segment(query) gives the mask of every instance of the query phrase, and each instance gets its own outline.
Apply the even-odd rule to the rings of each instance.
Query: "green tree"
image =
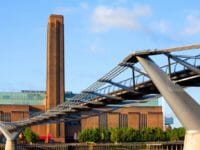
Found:
[[[96,128],[96,129],[91,128],[93,129],[86,129],[81,132],[78,133],[78,141],[81,142],[95,142],[100,141],[101,138],[100,129]]]
[[[126,142],[132,142],[136,140],[137,133],[135,129],[131,128],[127,128],[127,135]]]
[[[178,130],[179,129],[175,128],[174,129],[170,131],[170,141],[177,141],[178,139]]]
[[[184,140],[185,133],[185,129],[183,128],[167,129],[169,130],[163,131],[162,129],[158,128],[150,128],[136,129],[138,130],[131,128],[120,128],[102,129],[97,128],[95,129],[88,129],[84,130],[78,134],[78,138],[79,142],[139,142],[158,141],[171,141]]]
[[[25,130],[23,132],[24,137],[26,141],[30,143],[34,143],[38,141],[39,138],[37,134],[33,132],[30,128],[25,128]]]
[[[120,137],[122,132],[118,129],[120,128],[111,128],[110,131],[111,135],[110,136],[110,141],[113,142],[120,142],[121,141]]]
[[[162,129],[158,128],[154,128],[152,129],[153,133],[152,131],[152,137],[151,141],[163,141],[165,138],[165,134]]]
[[[120,138],[120,142],[130,142],[135,141],[136,135],[136,131],[132,128],[121,128],[121,130],[120,134],[121,134]]]
[[[110,131],[107,129],[101,128],[100,131],[100,141],[103,142],[109,142],[110,140]]]
[[[178,131],[178,139],[180,140],[184,140],[185,135],[186,131],[185,128],[181,127],[180,129],[179,127],[177,133]]]

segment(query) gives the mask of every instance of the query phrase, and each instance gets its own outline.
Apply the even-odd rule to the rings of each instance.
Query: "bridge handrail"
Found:
[[[71,101],[61,104],[55,108],[48,110],[50,111],[55,109],[57,111],[64,109],[70,109],[70,107],[77,105],[85,101],[89,101],[95,98],[100,97],[98,96],[86,93],[82,93],[77,96],[73,97]],[[113,85],[109,85],[102,88],[100,88],[108,83],[100,82],[98,79],[97,81],[87,88],[87,90],[91,91],[100,92],[98,93],[103,92],[103,94],[108,94],[108,95],[117,90],[118,90],[122,88]],[[122,72],[127,69],[129,68],[127,67],[118,65],[118,66],[113,69],[113,70],[102,77],[101,79],[104,79],[111,80],[117,76]],[[134,77],[135,78],[135,82],[134,86],[144,82],[147,81],[151,81],[147,76],[139,72],[138,71],[139,74]],[[190,57],[182,60],[187,61],[189,61],[194,60],[193,65],[197,67],[198,66],[199,67],[200,65],[198,60],[200,60],[200,55],[196,55],[198,56]],[[122,85],[129,85],[126,87],[130,87],[133,86],[133,78],[132,77],[119,82],[118,83]],[[16,121],[16,125],[18,122],[19,124],[24,122],[22,121],[28,121],[28,119],[34,118],[34,117],[42,115],[46,113],[40,112],[29,116],[30,117],[24,120]],[[177,67],[178,62],[170,62],[170,67],[174,66],[173,72],[171,72],[171,74],[177,72],[178,70],[178,68],[180,72],[180,68]],[[161,67],[164,71],[169,73],[169,65],[165,65]],[[183,67],[183,71],[184,70],[187,68]],[[49,112],[50,114],[52,113],[50,112]]]
[[[110,85],[106,86],[102,88],[96,90],[94,91],[102,94],[106,94],[114,92],[119,90],[122,88],[113,85]],[[140,73],[138,74],[140,75],[135,76],[135,84],[134,86],[138,84],[142,83],[146,81],[148,81],[149,78],[148,78],[144,75]],[[124,80],[117,83],[121,84],[130,88],[132,85],[133,87],[133,77],[131,77],[129,78]],[[200,55],[196,55],[198,56],[193,56],[183,59],[183,61],[193,60],[194,62],[193,61],[193,66],[198,66],[197,60],[199,60],[200,63]],[[177,62],[171,62],[170,65],[170,67],[174,66],[173,72],[171,72],[171,74],[175,73],[179,71],[181,71],[181,70],[181,69],[178,70],[177,66],[180,64]],[[169,65],[163,65],[165,66],[161,66],[160,68],[165,71],[165,72],[169,74],[168,69],[169,69]],[[180,65],[183,69],[182,70],[187,70],[186,69],[184,66]],[[93,96],[95,97],[91,97],[94,98],[99,96]],[[126,84],[128,81],[129,85]],[[142,78],[142,80],[138,80],[141,78]]]

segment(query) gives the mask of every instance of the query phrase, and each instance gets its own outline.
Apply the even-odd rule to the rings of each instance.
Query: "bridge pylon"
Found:
[[[186,129],[186,134],[184,144],[184,150],[199,150],[200,148],[200,105],[188,94],[178,85],[171,81],[165,72],[158,66],[147,56],[137,56],[137,58],[140,63],[148,74],[154,84],[160,92],[176,115],[179,119],[182,124]]]
[[[16,139],[18,136],[20,132],[21,131],[16,131],[11,133],[4,127],[0,126],[0,130],[2,134],[3,134],[6,139],[5,148],[5,150],[15,150],[16,148]]]

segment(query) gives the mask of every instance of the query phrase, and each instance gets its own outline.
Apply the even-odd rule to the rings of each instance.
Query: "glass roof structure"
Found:
[[[45,92],[28,92],[23,91],[19,92],[0,92],[0,104],[3,105],[3,104],[8,105],[42,105],[44,104]]]

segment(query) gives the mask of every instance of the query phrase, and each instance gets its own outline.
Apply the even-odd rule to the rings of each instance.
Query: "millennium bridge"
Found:
[[[68,101],[44,112],[35,114],[23,120],[11,122],[0,122],[0,130],[6,139],[6,150],[11,150],[15,149],[15,145],[14,141],[23,128],[35,125],[55,123],[77,120],[81,118],[100,113],[103,113],[96,108],[109,105],[110,104],[117,104],[141,102],[145,102],[158,97],[164,97],[164,98],[175,113],[182,124],[187,129],[184,145],[184,150],[196,150],[200,148],[200,106],[191,96],[184,91],[184,88],[191,87],[200,87],[200,56],[199,52],[200,44],[191,45],[164,49],[155,49],[151,50],[135,51],[126,57],[110,71],[87,88],[85,89],[79,94],[75,96]]]

